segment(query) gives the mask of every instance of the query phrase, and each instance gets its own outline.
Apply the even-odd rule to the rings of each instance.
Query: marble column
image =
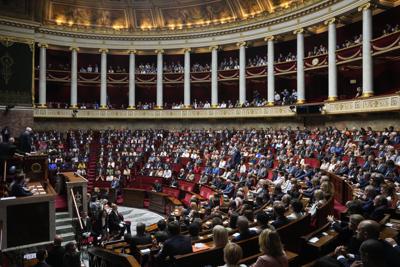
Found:
[[[46,71],[47,67],[46,58],[46,50],[48,46],[49,45],[45,44],[41,43],[42,44],[39,44],[40,49],[39,68],[39,108],[46,108]]]
[[[71,83],[70,102],[70,108],[77,108],[77,97],[78,91],[77,84],[78,64],[78,54],[79,48],[75,47],[70,47],[71,53]]]
[[[336,54],[336,47],[337,43],[336,38],[336,20],[337,19],[333,18],[326,21],[325,22],[326,25],[328,25],[328,101],[333,101],[337,100],[338,96],[337,89],[337,77]]]
[[[246,50],[246,42],[241,42],[236,45],[239,47],[239,103],[243,105],[246,101],[246,58],[245,54]]]
[[[265,38],[267,42],[267,48],[268,46],[267,53],[267,96],[268,106],[273,106],[274,104],[275,83],[274,70],[274,36],[270,36]]]
[[[305,103],[305,83],[304,62],[304,31],[303,29],[299,29],[293,32],[297,35],[297,104],[301,104]]]
[[[372,51],[371,47],[372,33],[372,15],[371,4],[367,3],[359,8],[359,11],[362,11],[363,24],[362,25],[362,67],[363,73],[362,90],[363,90],[362,97],[369,97],[374,95],[373,84],[373,72]]]
[[[135,58],[136,50],[130,50],[128,51],[129,55],[129,88],[128,105],[128,109],[135,109],[135,73],[136,69]]]
[[[108,108],[107,103],[107,57],[108,49],[100,49],[99,51],[101,54],[101,76],[100,95],[100,109],[106,109]]]
[[[211,51],[211,106],[214,108],[218,107],[218,46],[212,46],[209,48]]]
[[[190,108],[191,106],[191,92],[190,73],[190,65],[191,67],[190,58],[190,54],[191,50],[190,48],[186,48],[185,50],[184,48],[184,107],[186,108]]]
[[[156,109],[163,109],[163,56],[164,50],[160,49],[156,50],[155,49],[155,53],[157,54],[157,90]]]

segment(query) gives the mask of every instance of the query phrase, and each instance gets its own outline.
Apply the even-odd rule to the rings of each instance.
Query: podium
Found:
[[[87,194],[87,185],[88,181],[83,177],[72,172],[64,172],[60,174],[63,175],[65,179],[66,185],[67,194],[68,212],[71,217],[77,217],[76,210],[74,206],[74,198],[76,203],[78,211],[80,212],[82,211],[87,212],[88,203]]]
[[[55,203],[56,191],[45,181],[43,182],[31,182],[28,186],[33,186],[37,191],[34,195],[25,197],[16,197],[4,198],[0,200],[0,220],[2,225],[1,232],[1,250],[6,251],[41,245],[49,243],[54,239],[55,233]]]

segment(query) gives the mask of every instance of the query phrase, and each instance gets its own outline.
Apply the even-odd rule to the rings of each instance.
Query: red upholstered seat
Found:
[[[170,196],[174,197],[178,199],[179,197],[180,190],[176,188],[170,187],[163,187],[162,192]]]

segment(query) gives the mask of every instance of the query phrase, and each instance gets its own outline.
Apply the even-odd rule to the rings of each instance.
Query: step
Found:
[[[69,213],[67,212],[57,212],[55,217],[57,221],[57,219],[60,219],[69,218]]]
[[[72,225],[70,224],[68,225],[66,225],[56,226],[56,234],[58,235],[66,233],[73,233],[74,231],[74,229]]]
[[[74,241],[75,239],[75,233],[74,233],[68,232],[70,233],[64,233],[59,235],[63,238],[63,242]]]
[[[71,225],[71,224],[78,219],[74,218],[75,219],[68,218],[64,218],[62,219],[56,219],[56,227],[59,226],[67,225]]]

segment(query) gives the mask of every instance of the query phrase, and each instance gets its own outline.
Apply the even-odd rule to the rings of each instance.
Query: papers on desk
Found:
[[[209,249],[209,246],[203,243],[196,243],[192,246],[193,252],[196,252],[204,250]]]
[[[4,197],[0,199],[1,200],[7,200],[16,199],[16,197],[15,196],[12,196],[8,197]]]
[[[388,223],[385,224],[385,226],[389,227],[393,227],[393,224],[388,222]]]
[[[310,239],[309,240],[310,243],[315,243],[319,241],[319,238],[315,237],[314,237]]]
[[[239,233],[235,233],[231,235],[234,237],[237,237],[241,234]]]
[[[258,230],[257,227],[252,227],[248,229],[251,230],[257,231]]]
[[[151,249],[148,248],[144,249],[140,250],[140,251],[143,255],[147,255],[150,254],[150,250]]]

